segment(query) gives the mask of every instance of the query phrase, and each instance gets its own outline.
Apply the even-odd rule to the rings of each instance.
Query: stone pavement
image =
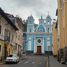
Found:
[[[17,64],[1,64],[0,67],[47,67],[45,66],[46,64],[46,57],[41,55],[28,55]]]
[[[57,59],[52,56],[51,55],[49,60],[50,62],[49,66],[52,67],[67,67],[67,65],[66,64],[62,64],[57,61]]]

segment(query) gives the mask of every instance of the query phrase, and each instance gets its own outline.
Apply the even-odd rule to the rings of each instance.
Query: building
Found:
[[[16,46],[15,51],[17,54],[17,55],[21,56],[23,52],[23,43],[24,39],[23,41],[24,37],[23,39],[24,26],[22,19],[18,17],[15,17],[16,21],[16,24],[15,24],[18,29],[16,32],[16,43],[15,48]]]
[[[58,55],[57,56],[59,61],[62,62],[63,59],[65,63],[67,60],[67,0],[58,0],[58,2],[57,0],[58,4],[57,17],[58,17],[57,21],[58,19],[57,24],[57,33],[58,41],[57,39],[58,51]]]
[[[0,8],[0,60],[3,60],[8,56],[12,54],[13,54],[14,50],[15,41],[16,37],[15,39],[15,33],[18,29],[8,17],[4,11]]]
[[[54,18],[52,29],[52,33],[53,37],[52,35],[53,39],[52,37],[53,41],[52,40],[53,44],[53,51],[52,49],[53,53],[53,57],[54,55],[56,57],[58,54],[58,43],[57,45],[58,41],[57,32],[58,32],[57,27],[57,23],[55,19]]]
[[[63,16],[64,16],[63,13],[64,13],[62,9],[63,9],[63,0],[58,0],[58,23],[59,27],[58,25],[58,31],[59,43],[59,49],[63,49],[64,47],[64,37],[63,39],[64,33],[64,27]]]
[[[12,22],[13,22],[14,26],[15,24],[18,29],[16,32],[15,37],[16,35],[15,39],[15,43],[16,43],[14,47],[14,53],[20,56],[22,54],[23,50],[23,37],[24,25],[22,19],[18,16],[14,17],[13,15],[6,13],[9,18]]]
[[[51,21],[52,21],[51,17],[49,15],[45,18],[47,19],[43,19],[42,15],[41,18],[39,20],[39,24],[37,25],[34,24],[34,19],[32,15],[28,17],[27,20],[27,34],[26,32],[27,36],[27,38],[26,42],[27,40],[26,45],[26,51],[27,53],[40,54],[44,54],[48,52],[52,53],[52,25]]]
[[[27,23],[24,19],[22,22],[23,22],[23,53],[27,52],[26,51],[26,47],[25,49],[26,46],[26,41],[27,43],[26,38],[27,27]]]

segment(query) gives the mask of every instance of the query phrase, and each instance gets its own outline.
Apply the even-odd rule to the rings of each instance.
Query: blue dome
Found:
[[[33,20],[34,20],[33,16],[32,15],[27,18]]]

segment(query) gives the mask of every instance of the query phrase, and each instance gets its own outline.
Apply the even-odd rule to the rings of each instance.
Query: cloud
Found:
[[[40,6],[40,3],[42,5],[43,4],[42,0],[9,0],[15,3],[20,6],[31,7],[31,6],[33,7],[37,6],[36,7]]]
[[[41,15],[46,16],[47,16],[47,15],[49,11],[49,13],[53,19],[54,15],[55,17],[55,13],[57,6],[57,0],[46,0],[48,1],[44,0],[5,0],[7,1],[3,0],[0,0],[0,6],[4,8],[6,12],[9,12],[14,14],[15,16],[17,14],[23,18],[25,18],[25,19],[30,15],[32,14],[34,17],[39,18]]]

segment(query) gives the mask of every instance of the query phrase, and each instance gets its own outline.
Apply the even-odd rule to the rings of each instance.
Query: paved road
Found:
[[[0,65],[0,67],[45,67],[46,62],[45,61],[46,57],[45,59],[45,56],[41,56],[37,55],[39,56],[36,55],[34,56],[27,56],[26,59],[25,59],[21,61],[17,64],[10,64]]]
[[[52,56],[50,56],[50,67],[67,67],[67,64],[62,64],[57,61],[57,59]]]

